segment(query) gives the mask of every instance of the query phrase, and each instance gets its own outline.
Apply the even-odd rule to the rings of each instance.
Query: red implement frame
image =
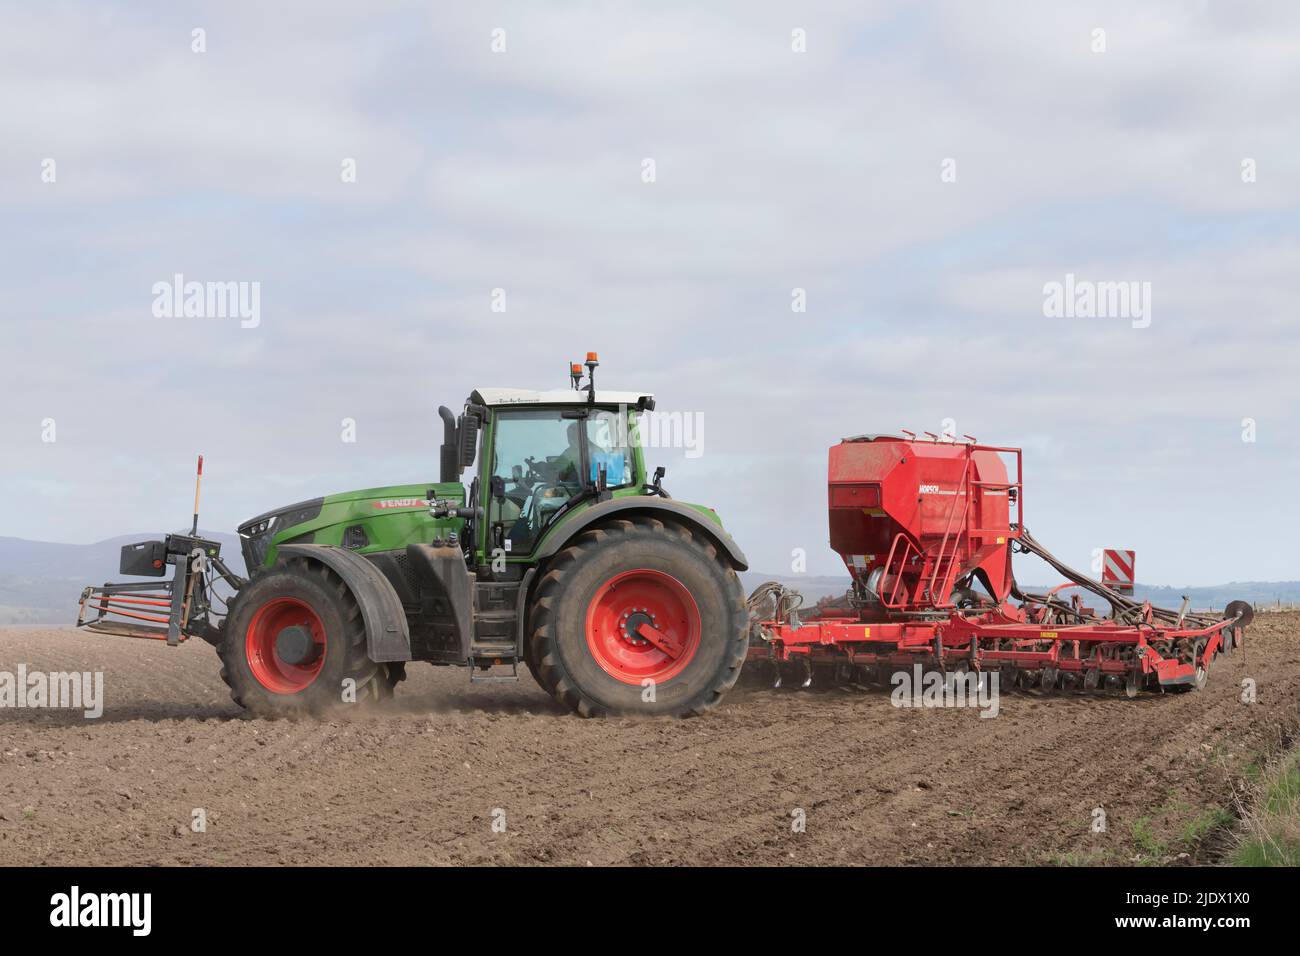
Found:
[[[1235,645],[1235,621],[1223,620],[1205,627],[1165,628],[1150,625],[1127,626],[1108,621],[1086,624],[1044,626],[999,612],[972,618],[955,612],[944,621],[874,622],[829,618],[795,624],[763,622],[767,645],[750,648],[751,659],[808,664],[905,667],[928,661],[943,670],[964,664],[973,670],[1032,671],[1050,668],[1056,674],[1134,676],[1135,683],[1146,677],[1154,677],[1162,687],[1197,683],[1197,668],[1203,668],[1226,647],[1224,633]],[[1175,649],[1179,641],[1193,641],[1190,660],[1160,652]]]
[[[1017,448],[921,439],[871,435],[848,440],[830,449],[830,535],[855,580],[848,605],[820,610],[800,620],[797,612],[776,611],[776,618],[756,621],[749,659],[794,666],[811,678],[813,667],[891,669],[928,661],[941,669],[996,670],[1022,683],[1036,681],[1042,687],[1078,680],[1087,688],[1124,686],[1132,695],[1142,686],[1201,686],[1211,659],[1240,645],[1253,613],[1245,602],[1233,602],[1222,615],[1189,614],[1152,607],[1067,567],[1034,540],[1024,527],[1022,452]],[[1051,593],[1021,593],[1010,574],[1012,545],[1039,556],[1069,581],[1110,603],[1110,615],[1102,618],[1076,598],[1068,603]],[[933,496],[951,496],[946,508],[933,504]],[[797,606],[777,594],[777,609]],[[889,542],[884,554],[860,553]],[[1013,480],[1003,456],[1015,456]],[[974,593],[978,582],[988,594]],[[869,488],[869,494],[846,491]]]

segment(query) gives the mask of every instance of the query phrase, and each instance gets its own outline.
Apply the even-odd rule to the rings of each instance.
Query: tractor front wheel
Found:
[[[391,695],[392,683],[387,666],[373,662],[367,656],[366,637],[360,606],[340,577],[320,563],[295,558],[260,575],[239,591],[223,626],[218,651],[222,664],[221,677],[230,687],[233,700],[255,714],[272,716],[322,712],[336,705],[377,699]]]
[[[615,714],[690,716],[714,705],[737,680],[748,648],[748,617],[738,576],[707,539],[680,525],[651,518],[615,521],[584,533],[553,558],[537,587],[530,615],[530,665],[541,684],[562,703],[584,716]]]

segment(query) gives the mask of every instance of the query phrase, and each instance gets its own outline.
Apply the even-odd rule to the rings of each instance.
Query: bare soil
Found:
[[[1300,614],[1263,614],[1249,631],[1245,651],[1216,660],[1204,691],[1137,698],[1004,693],[998,718],[981,720],[976,710],[896,710],[887,691],[837,688],[819,692],[740,688],[704,718],[682,721],[581,720],[562,711],[525,675],[518,684],[470,685],[466,670],[415,665],[391,706],[327,720],[277,721],[246,718],[227,696],[213,649],[197,641],[175,649],[142,641],[57,630],[0,629],[0,670],[104,671],[106,710],[96,721],[68,711],[0,709],[0,864],[915,864],[1214,862],[1235,811],[1234,787],[1291,737],[1300,721]],[[1257,681],[1258,704],[1241,703],[1241,681]],[[191,831],[192,812],[206,811],[207,832]],[[1097,807],[1105,810],[1105,832],[1092,832]],[[792,829],[797,809],[806,815],[805,833]]]

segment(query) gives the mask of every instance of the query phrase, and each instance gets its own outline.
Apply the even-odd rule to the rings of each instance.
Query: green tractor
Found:
[[[586,363],[570,365],[570,388],[547,391],[484,388],[472,392],[459,416],[439,408],[444,428],[439,481],[362,490],[306,501],[262,514],[238,527],[249,578],[237,576],[221,561],[218,544],[191,533],[123,548],[123,573],[162,575],[170,563],[177,573],[165,584],[112,584],[83,591],[80,626],[177,642],[198,635],[216,646],[233,700],[256,714],[320,712],[336,704],[388,697],[412,661],[469,667],[471,681],[517,680],[519,661],[560,702],[579,714],[695,715],[711,707],[736,681],[746,654],[748,622],[738,571],[747,569],[745,558],[712,509],[672,500],[662,486],[663,468],[648,476],[637,423],[655,406],[649,393],[600,391],[595,388],[596,355],[589,352]],[[235,590],[224,616],[215,610],[218,577]],[[466,489],[461,475],[478,461],[477,475]]]

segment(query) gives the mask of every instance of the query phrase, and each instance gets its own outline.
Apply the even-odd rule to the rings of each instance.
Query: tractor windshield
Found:
[[[497,415],[491,475],[504,483],[504,498],[493,497],[489,502],[490,550],[500,547],[510,554],[527,555],[551,520],[570,499],[595,482],[602,468],[608,488],[630,485],[635,477],[633,456],[629,441],[626,412],[594,410],[584,418],[565,417],[562,410],[504,410]]]

